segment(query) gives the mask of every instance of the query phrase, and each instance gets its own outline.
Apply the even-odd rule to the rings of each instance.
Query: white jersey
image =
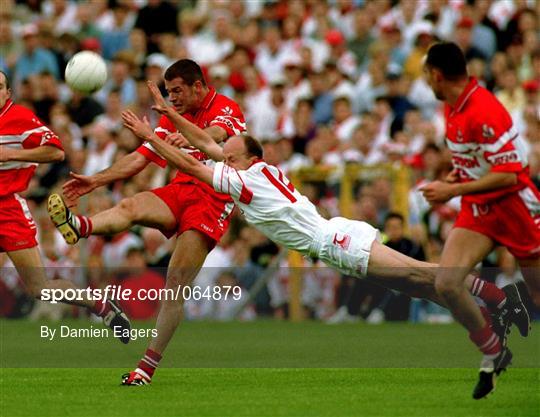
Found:
[[[278,168],[260,160],[247,169],[238,171],[220,162],[215,165],[213,176],[213,187],[217,192],[229,194],[243,213],[248,223],[254,226],[269,238],[275,242],[303,254],[318,258],[348,275],[365,275],[367,268],[371,246],[378,235],[378,231],[366,223],[340,218],[325,220],[308,198],[299,193]]]
[[[319,231],[327,222],[317,211],[316,207],[304,196],[297,191],[292,184],[277,167],[270,165],[263,161],[259,161],[246,170],[237,171],[221,162],[215,164],[213,178],[213,186],[216,191],[221,193],[230,194],[248,222],[274,241],[288,248],[307,254],[311,244]]]

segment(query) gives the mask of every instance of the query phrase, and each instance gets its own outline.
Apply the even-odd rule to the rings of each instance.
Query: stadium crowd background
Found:
[[[441,106],[422,77],[422,57],[435,40],[454,40],[466,53],[470,73],[495,94],[511,113],[515,123],[530,147],[530,170],[537,185],[540,181],[539,93],[540,85],[539,2],[532,0],[404,0],[266,1],[246,0],[162,1],[158,0],[24,1],[2,0],[0,11],[0,68],[9,74],[15,101],[34,110],[60,137],[67,153],[64,163],[40,166],[25,196],[31,203],[31,210],[38,225],[40,247],[52,274],[68,276],[79,284],[100,287],[113,282],[131,288],[155,288],[161,286],[171,247],[159,231],[140,227],[113,237],[91,237],[86,243],[68,248],[49,220],[45,208],[46,196],[65,182],[70,171],[91,175],[109,166],[120,157],[134,150],[140,143],[121,124],[121,110],[128,108],[156,123],[157,118],[144,80],[155,80],[163,90],[162,72],[177,59],[190,58],[202,65],[210,85],[239,103],[245,115],[249,132],[264,143],[265,159],[288,173],[302,167],[326,166],[341,170],[348,163],[357,162],[368,166],[384,162],[408,165],[414,179],[409,194],[408,237],[404,237],[404,220],[390,212],[391,183],[383,177],[357,187],[353,209],[354,217],[382,228],[390,245],[411,256],[436,262],[459,208],[459,199],[432,210],[417,190],[424,182],[444,177],[451,169],[450,156],[444,145],[444,120]],[[305,273],[302,300],[306,316],[336,322],[367,318],[370,323],[388,319],[446,321],[450,318],[440,309],[338,274],[316,264]],[[237,212],[228,233],[209,257],[195,285],[239,285],[249,290],[280,249],[242,221]],[[109,63],[109,78],[104,88],[90,98],[71,92],[62,79],[68,58],[81,49],[99,52]],[[151,165],[133,179],[96,190],[79,205],[88,214],[100,212],[137,192],[164,185],[174,172]],[[13,269],[3,269],[0,285],[0,316],[59,317],[81,313],[73,308],[32,303],[23,294]],[[287,317],[287,258],[281,260],[265,288],[241,316],[244,320],[264,316]],[[497,250],[484,263],[484,277],[501,285],[520,278],[510,253]],[[327,217],[339,215],[337,184],[330,182],[304,185],[303,190]],[[189,318],[230,319],[237,305],[231,300],[221,303],[189,302],[186,307]],[[137,302],[124,306],[130,318],[149,318],[156,314],[157,302]],[[0,255],[0,266],[10,266],[6,256]],[[89,266],[85,275],[78,265]]]

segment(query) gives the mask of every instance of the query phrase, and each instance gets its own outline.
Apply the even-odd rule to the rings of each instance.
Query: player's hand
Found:
[[[98,186],[97,182],[94,177],[77,174],[73,172],[70,172],[71,179],[63,185],[63,194],[65,198],[68,207],[72,207],[76,206],[79,198],[80,197],[91,192]]]
[[[0,163],[7,162],[11,160],[12,159],[12,155],[13,149],[7,146],[0,146]]]
[[[190,144],[186,138],[180,133],[179,132],[175,132],[169,134],[164,138],[165,142],[179,148],[190,146]]]
[[[124,126],[130,130],[138,137],[144,140],[149,140],[153,135],[153,131],[147,118],[146,117],[142,120],[137,117],[131,110],[127,110],[122,112],[122,118]]]
[[[152,81],[146,81],[151,94],[155,104],[151,108],[161,114],[166,114],[174,108],[168,106],[166,101],[162,95],[157,85]]]
[[[454,183],[458,182],[459,178],[458,170],[456,169],[454,169],[446,176],[445,181],[445,182],[450,183]]]
[[[440,203],[444,203],[452,198],[457,195],[455,192],[455,184],[451,184],[446,182],[438,181],[434,181],[424,186],[420,189],[427,201],[432,205]]]

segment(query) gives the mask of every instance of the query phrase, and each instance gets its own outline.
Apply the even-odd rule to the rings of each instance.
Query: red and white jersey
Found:
[[[476,203],[482,204],[512,192],[520,190],[527,186],[532,186],[532,182],[529,177],[526,144],[513,125],[512,119],[508,112],[492,93],[479,85],[472,77],[468,84],[454,106],[445,105],[446,128],[446,142],[452,153],[453,166],[458,172],[460,182],[466,182],[476,180],[486,175],[490,172],[511,172],[517,174],[518,181],[516,185],[482,193],[463,196],[464,200]]]
[[[246,125],[244,116],[239,107],[234,101],[227,97],[216,92],[215,89],[211,88],[204,100],[200,109],[195,115],[189,114],[184,114],[183,117],[195,124],[202,129],[212,126],[219,126],[226,130],[228,136],[235,136],[246,132]],[[136,150],[148,159],[157,164],[163,168],[167,166],[167,162],[147,141]],[[163,140],[168,134],[177,132],[176,127],[166,116],[162,116],[154,132]],[[213,166],[214,162],[205,153],[194,147],[180,148],[179,151],[187,153],[191,155],[208,166]],[[172,183],[185,183],[187,182],[200,184],[203,188],[207,187],[210,192],[214,192],[211,187],[204,183],[200,182],[193,177],[180,171],[179,170]]]
[[[33,112],[22,106],[15,104],[9,99],[0,111],[0,145],[20,149],[30,149],[42,146],[52,146],[63,149],[60,141],[56,134],[41,122]],[[6,196],[26,190],[29,182],[34,173],[37,163],[13,161],[0,163],[0,197]]]
[[[270,165],[263,161],[258,161],[246,170],[238,171],[222,162],[215,163],[213,177],[213,187],[217,192],[229,194],[244,215],[248,223],[254,226],[273,241],[291,249],[307,254],[312,243],[328,222],[317,211],[315,206],[310,202],[308,198],[299,193],[292,184],[277,167]]]

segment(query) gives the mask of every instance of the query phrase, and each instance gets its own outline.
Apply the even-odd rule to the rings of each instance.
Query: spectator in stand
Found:
[[[163,33],[173,33],[178,34],[177,21],[177,16],[178,12],[177,7],[167,1],[161,0],[148,0],[147,5],[141,8],[138,13],[134,27],[143,30],[147,39],[147,45],[149,53],[158,52],[158,47],[159,35]]]
[[[131,74],[135,66],[135,57],[128,49],[117,53],[113,59],[110,74],[110,76],[104,86],[96,95],[99,101],[104,105],[108,95],[112,90],[117,89],[120,91],[121,100],[123,106],[128,106],[133,105],[136,101],[136,83]]]
[[[18,83],[30,77],[39,75],[44,72],[50,72],[55,78],[59,79],[59,70],[57,62],[53,53],[45,49],[40,46],[39,33],[38,27],[32,23],[23,27],[22,34],[24,49],[22,53],[18,58],[14,71],[15,78]]]

